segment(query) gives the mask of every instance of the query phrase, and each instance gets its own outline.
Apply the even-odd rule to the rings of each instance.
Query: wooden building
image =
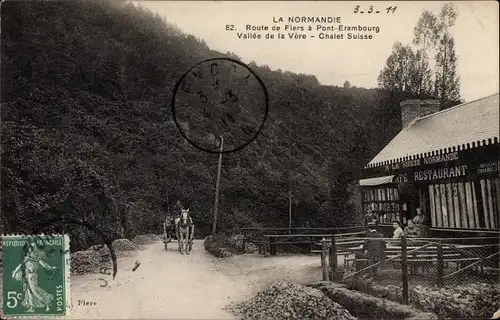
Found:
[[[484,98],[439,111],[439,102],[435,100],[406,100],[401,103],[403,129],[363,169],[360,183],[363,207],[365,214],[370,206],[379,219],[379,225],[389,227],[393,220],[400,221],[404,227],[408,219],[413,218],[416,213],[416,208],[420,207],[428,222],[430,236],[454,236],[454,234],[497,235],[500,228],[499,130],[499,93]],[[387,235],[392,234],[392,227],[381,229]]]

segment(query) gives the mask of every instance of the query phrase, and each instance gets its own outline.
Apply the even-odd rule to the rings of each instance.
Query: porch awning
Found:
[[[376,186],[386,184],[393,183],[393,181],[394,175],[388,175],[390,176],[385,176],[372,178],[364,179],[359,180],[360,187],[361,186]]]

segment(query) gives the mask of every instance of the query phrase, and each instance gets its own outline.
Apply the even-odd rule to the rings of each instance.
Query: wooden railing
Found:
[[[444,286],[444,281],[463,273],[467,270],[480,266],[494,258],[500,255],[500,246],[498,243],[498,238],[491,237],[461,238],[402,238],[397,240],[390,238],[353,238],[339,239],[335,236],[323,238],[320,243],[316,243],[321,245],[321,258],[322,274],[323,281],[330,281],[343,280],[357,276],[365,272],[374,267],[393,261],[397,261],[401,263],[403,294],[403,301],[408,304],[408,264],[414,262],[411,255],[420,252],[431,250],[436,253],[433,258],[427,258],[429,262],[436,263],[436,270],[437,274],[436,285],[440,287]],[[398,245],[386,248],[386,251],[392,251],[390,257],[365,267],[347,276],[340,279],[338,271],[337,256],[340,252],[359,250],[359,246],[363,244],[366,240],[398,242]],[[469,264],[448,275],[444,275],[444,264],[448,261],[444,254],[445,250],[454,250],[464,257],[455,259],[456,261],[467,260]],[[472,240],[481,240],[484,244],[457,244],[451,242],[464,241],[469,241]],[[409,244],[424,243],[426,243],[418,246]],[[478,254],[477,249],[482,250],[482,255]],[[496,240],[496,243],[487,243]]]

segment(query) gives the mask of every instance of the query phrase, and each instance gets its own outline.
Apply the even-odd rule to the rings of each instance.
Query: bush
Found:
[[[413,304],[424,310],[435,312],[441,318],[490,318],[493,313],[500,308],[500,288],[496,285],[480,284],[471,284],[467,287],[461,286],[437,289],[436,288],[419,286],[410,291],[410,298]]]

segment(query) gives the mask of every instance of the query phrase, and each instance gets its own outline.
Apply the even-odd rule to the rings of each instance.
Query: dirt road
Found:
[[[133,252],[131,256],[119,259],[118,263],[119,271],[115,281],[110,281],[108,287],[101,287],[100,275],[72,276],[72,301],[73,305],[69,319],[204,319],[235,319],[235,317],[222,309],[231,301],[240,301],[250,297],[265,286],[275,280],[291,280],[301,282],[318,281],[320,274],[319,261],[318,257],[263,257],[246,255],[223,259],[217,259],[204,250],[202,240],[195,240],[192,253],[188,255],[180,255],[173,244],[166,253],[161,241],[147,246],[145,250]],[[132,271],[135,259],[142,263],[136,271]],[[112,276],[104,276],[108,281]]]

